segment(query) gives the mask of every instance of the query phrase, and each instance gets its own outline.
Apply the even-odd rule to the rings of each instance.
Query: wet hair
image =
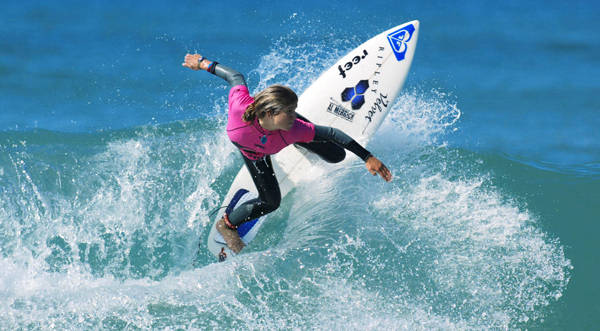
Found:
[[[293,90],[286,86],[277,84],[268,87],[255,95],[254,98],[254,102],[248,106],[242,117],[243,122],[252,122],[257,118],[262,118],[268,115],[277,115],[286,107],[290,105],[297,104],[299,98]]]

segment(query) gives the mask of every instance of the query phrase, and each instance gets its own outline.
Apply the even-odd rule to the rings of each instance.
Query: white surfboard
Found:
[[[419,21],[413,21],[388,30],[372,38],[349,53],[321,75],[299,98],[297,112],[315,124],[338,128],[359,142],[364,146],[380,127],[399,94],[409,71],[413,59],[418,37]],[[281,190],[282,198],[289,193],[296,183],[315,169],[309,153],[305,150],[289,146],[272,157],[273,165]],[[249,194],[257,195],[257,190],[245,165],[239,172],[223,202],[223,206],[233,208],[232,199]],[[208,248],[221,262],[235,255],[226,245],[215,227],[216,221],[221,220],[224,211],[223,207],[215,216],[207,244]],[[244,226],[250,229],[238,229],[244,242],[249,245],[266,217],[262,217],[252,224]],[[346,157],[354,157],[350,154]]]

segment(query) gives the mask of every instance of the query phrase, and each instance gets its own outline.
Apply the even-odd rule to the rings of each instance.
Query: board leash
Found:
[[[202,242],[201,238],[199,238],[198,247],[197,251],[192,262],[192,267],[194,267],[194,268],[198,266],[198,256],[200,253],[201,248],[202,246]],[[227,206],[221,206],[223,207],[215,208],[209,215],[209,219],[210,219],[219,211],[223,209],[229,207]]]

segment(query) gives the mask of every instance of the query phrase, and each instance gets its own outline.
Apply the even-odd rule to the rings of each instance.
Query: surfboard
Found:
[[[382,124],[398,96],[408,74],[415,52],[419,29],[419,21],[413,21],[392,28],[377,35],[350,52],[322,74],[299,98],[297,112],[315,124],[338,128],[365,146]],[[257,190],[245,165],[239,172],[224,199],[223,206],[216,215],[213,221],[207,244],[208,250],[222,262],[231,258],[235,255],[227,246],[215,227],[216,222],[222,218],[223,212],[231,210],[247,199],[257,195]],[[301,179],[314,170],[316,157],[304,149],[290,146],[272,157],[273,167],[280,186],[283,199]],[[244,242],[249,245],[266,219],[265,216],[244,225],[244,230],[240,227],[238,231]],[[245,247],[240,254],[249,248]]]

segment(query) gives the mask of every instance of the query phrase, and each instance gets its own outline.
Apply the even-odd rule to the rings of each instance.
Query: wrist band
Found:
[[[198,60],[198,69],[200,69],[200,65],[202,61],[203,62],[206,58],[204,56],[200,56],[200,58]]]
[[[211,63],[207,69],[207,73],[208,72],[212,74],[215,74],[215,68],[217,64],[220,64],[216,61],[215,61],[211,62]]]

